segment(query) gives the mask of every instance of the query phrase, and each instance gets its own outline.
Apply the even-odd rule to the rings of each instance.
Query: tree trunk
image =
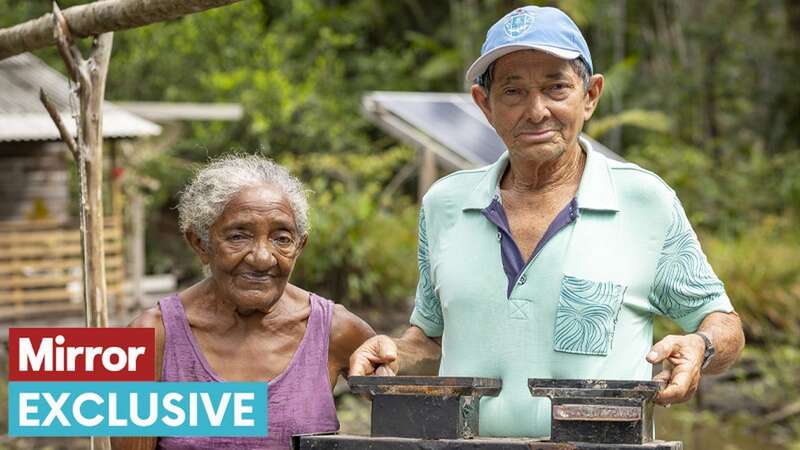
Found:
[[[90,314],[91,322],[86,325],[90,327],[108,327],[104,240],[104,221],[102,196],[103,168],[102,106],[113,37],[113,33],[104,33],[97,38],[97,44],[86,63],[88,66],[89,86],[79,86],[81,111],[80,118],[81,132],[88,156],[86,169],[88,193],[87,200],[87,231],[89,242],[88,249],[90,256],[89,266],[92,284],[86,289],[94,289],[89,294],[90,305],[93,309]]]
[[[625,58],[625,50],[626,23],[626,0],[617,0],[612,7],[613,21],[613,64],[620,64]],[[610,129],[608,139],[609,147],[616,152],[624,155],[624,150],[622,147],[622,127],[618,126]],[[622,90],[619,90],[617,95],[611,96],[611,106],[612,114],[617,115],[624,110]]]
[[[84,59],[73,40],[64,17],[56,6],[53,18],[54,26],[54,38],[66,65],[69,76],[76,83],[80,107],[75,137],[71,136],[64,126],[61,117],[45,92],[41,92],[41,99],[76,161],[80,180],[80,214],[82,251],[83,255],[84,295],[87,327],[106,327],[108,323],[106,294],[103,209],[102,196],[103,157],[102,146],[102,107],[113,38],[113,33],[104,33],[95,39],[88,59]]]
[[[107,0],[68,8],[63,11],[73,37],[83,37],[96,36],[107,32],[123,30],[178,18],[185,15],[237,2],[241,0]],[[39,18],[8,28],[0,29],[0,60],[18,54],[49,46],[55,44],[52,12]]]

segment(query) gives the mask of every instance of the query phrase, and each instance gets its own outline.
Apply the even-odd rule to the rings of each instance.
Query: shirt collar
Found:
[[[467,198],[462,209],[462,210],[479,209],[484,209],[489,205],[494,198],[499,181],[505,171],[509,161],[508,151],[499,156],[497,161],[488,167],[488,169]]]
[[[579,141],[587,156],[584,171],[578,189],[577,196],[578,208],[583,209],[613,211],[620,211],[616,190],[608,160],[605,156],[595,150],[589,140],[581,136]]]
[[[603,155],[594,150],[590,141],[580,135],[579,142],[587,156],[586,162],[577,193],[577,202],[579,209],[614,211],[619,211],[616,191],[607,160]],[[508,152],[506,150],[488,169],[467,198],[462,209],[465,210],[486,208],[494,198],[497,186],[509,162]]]

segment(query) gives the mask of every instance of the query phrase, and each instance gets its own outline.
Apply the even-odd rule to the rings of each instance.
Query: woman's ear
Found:
[[[185,238],[191,247],[198,256],[203,264],[204,265],[208,265],[210,261],[210,256],[207,248],[207,244],[192,230],[188,230],[185,234]]]

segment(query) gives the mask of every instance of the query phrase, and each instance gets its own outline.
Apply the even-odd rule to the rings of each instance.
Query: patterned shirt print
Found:
[[[702,251],[698,240],[678,199],[676,197],[673,202],[672,223],[668,230],[657,264],[654,283],[648,299],[651,305],[662,313],[674,319],[679,319],[688,315],[711,301],[724,295],[724,288],[722,282],[716,276]]]
[[[560,298],[557,310],[553,337],[555,350],[573,353],[596,355],[606,355],[610,349],[613,338],[613,334],[625,291],[624,287],[610,282],[600,282],[582,279],[570,276],[563,276]]]
[[[419,226],[418,262],[419,274],[419,279],[415,303],[416,310],[427,320],[439,326],[443,326],[443,321],[441,307],[439,300],[434,291],[431,279],[430,266],[430,261],[428,249],[427,227],[425,217],[424,209],[420,209]]]

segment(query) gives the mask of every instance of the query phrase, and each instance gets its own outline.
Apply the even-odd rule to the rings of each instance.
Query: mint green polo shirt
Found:
[[[721,283],[711,268],[675,194],[659,177],[633,164],[611,160],[591,148],[589,141],[579,140],[587,156],[577,195],[579,216],[550,239],[525,268],[508,296],[508,279],[503,269],[497,227],[480,213],[492,200],[498,183],[509,162],[507,152],[492,166],[457,172],[439,180],[424,197],[420,214],[418,259],[420,275],[411,322],[431,337],[442,336],[442,358],[438,375],[501,378],[504,385],[499,396],[482,398],[480,406],[480,434],[484,436],[548,436],[550,428],[550,401],[529,395],[527,378],[650,380],[653,371],[645,357],[653,343],[653,317],[667,315],[688,332],[695,331],[704,317],[713,311],[734,311]]]

